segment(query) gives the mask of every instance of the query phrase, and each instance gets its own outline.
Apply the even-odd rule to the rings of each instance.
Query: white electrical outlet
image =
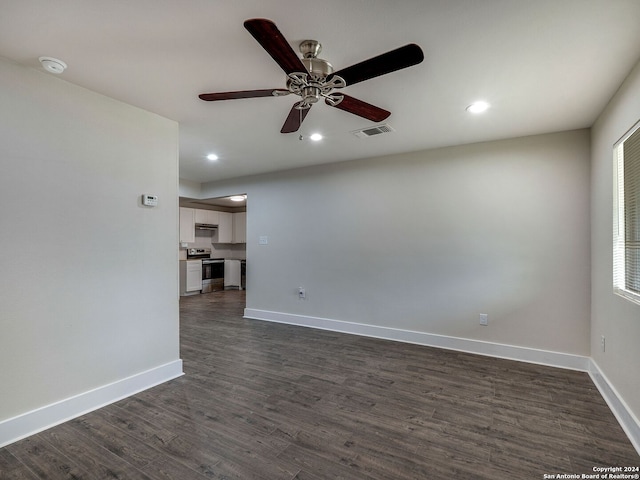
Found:
[[[488,324],[488,314],[480,314],[479,317],[479,321],[480,325],[487,326]]]
[[[303,287],[299,287],[298,290],[298,298],[301,299],[306,299],[306,291]]]
[[[605,336],[601,336],[601,348],[602,352],[605,352],[606,343]]]

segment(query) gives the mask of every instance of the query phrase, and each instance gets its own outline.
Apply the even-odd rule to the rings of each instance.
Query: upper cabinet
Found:
[[[246,243],[246,212],[233,213],[233,236],[232,243]]]
[[[231,244],[242,243],[246,243],[246,212],[233,213],[180,207],[180,218],[179,222],[180,230],[180,242],[185,243],[191,243],[195,242],[195,225],[201,224],[218,226],[217,233],[217,239],[214,235],[214,243],[226,243]]]
[[[220,212],[216,211],[197,209],[195,209],[195,224],[219,225],[219,216]]]
[[[180,207],[179,212],[179,234],[180,242],[184,242],[189,243],[195,242],[195,209]]]
[[[218,243],[233,243],[233,214],[226,212],[219,212],[218,235],[217,239]]]
[[[219,212],[219,219],[217,237],[217,243],[228,243],[233,244],[246,243],[246,212],[235,213]]]

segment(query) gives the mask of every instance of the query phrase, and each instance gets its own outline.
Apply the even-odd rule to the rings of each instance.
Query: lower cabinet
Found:
[[[224,288],[236,288],[240,289],[241,285],[241,260],[224,260]]]
[[[198,293],[202,290],[202,260],[182,260],[180,263],[180,295],[183,296]]]

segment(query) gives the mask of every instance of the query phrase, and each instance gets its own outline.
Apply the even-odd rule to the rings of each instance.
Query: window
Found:
[[[640,304],[640,122],[614,146],[614,262],[614,292]]]

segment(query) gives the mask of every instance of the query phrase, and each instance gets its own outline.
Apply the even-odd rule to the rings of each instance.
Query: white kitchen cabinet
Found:
[[[228,212],[218,212],[219,216],[218,230],[218,234],[217,243],[233,243],[233,214]]]
[[[202,260],[186,260],[186,291],[189,292],[202,290]]]
[[[198,293],[202,290],[202,260],[180,260],[180,296],[191,295]]]
[[[219,213],[221,212],[208,210],[199,209],[195,209],[195,224],[219,225]]]
[[[227,243],[231,244],[240,243],[246,243],[246,212],[233,213],[225,212],[211,212],[217,214],[217,220],[214,225],[218,224],[217,234],[217,238],[213,243]],[[204,223],[197,220],[196,223]]]
[[[195,209],[180,207],[179,212],[179,234],[180,242],[192,243],[195,242]]]
[[[233,234],[232,243],[246,243],[246,212],[239,212],[233,214]]]
[[[240,288],[241,284],[241,264],[240,260],[235,260],[224,260],[224,288]]]

